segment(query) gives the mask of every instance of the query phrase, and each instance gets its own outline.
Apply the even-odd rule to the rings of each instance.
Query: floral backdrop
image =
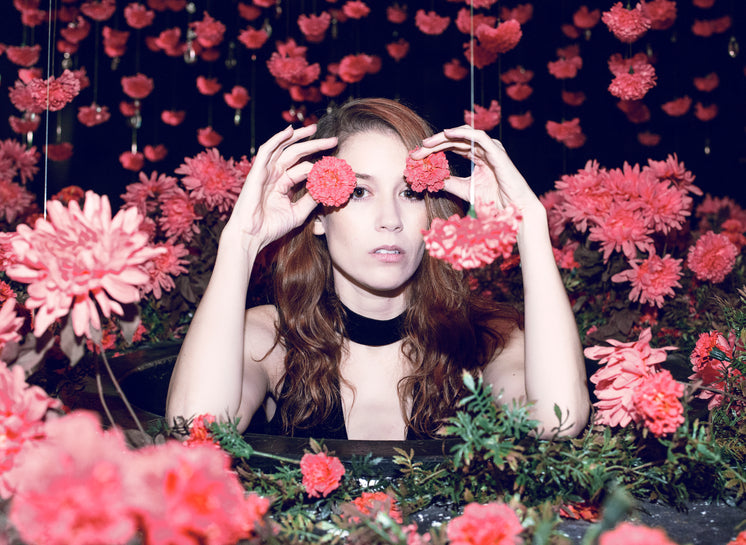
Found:
[[[744,16],[735,2],[704,0],[585,5],[577,3],[430,2],[425,6],[344,2],[216,2],[199,5],[179,0],[52,2],[53,20],[40,1],[14,0],[19,40],[0,46],[10,114],[8,136],[0,141],[0,518],[0,543],[193,543],[280,542],[565,544],[560,519],[592,520],[583,542],[674,544],[665,530],[624,521],[635,499],[682,507],[703,499],[742,509],[746,492],[746,264],[746,211],[733,186],[742,180],[744,104],[728,97],[745,87],[738,31]],[[323,444],[311,440],[299,460],[257,451],[226,424],[207,415],[155,429],[121,430],[105,403],[102,415],[65,408],[58,397],[61,377],[84,374],[117,382],[108,359],[131,348],[182,339],[206,283],[220,231],[251,168],[252,148],[283,122],[307,123],[330,102],[366,94],[397,95],[409,100],[441,126],[469,122],[515,144],[520,162],[522,146],[546,150],[546,161],[523,160],[552,172],[540,194],[548,214],[555,256],[575,311],[586,357],[595,410],[588,428],[577,440],[538,440],[526,406],[496,406],[478,377],[463,377],[470,392],[446,427],[451,447],[440,462],[427,466],[403,449],[394,458],[396,476],[374,477],[382,461],[370,456],[343,462]],[[474,291],[520,305],[520,257],[512,248],[520,217],[512,210],[498,216],[476,203],[474,213],[437,222],[424,236],[430,253],[467,272]],[[440,155],[428,167],[408,161],[406,176],[415,189],[437,189],[447,166]],[[273,256],[268,251],[259,261],[248,304],[266,300]],[[430,504],[446,506],[448,521],[421,528],[409,518]],[[340,197],[348,188],[327,188],[324,172],[340,165],[318,167],[319,199]],[[746,534],[735,522],[721,543],[744,545]],[[696,51],[684,66],[665,62],[668,54]],[[557,43],[541,40],[550,12]],[[474,63],[474,108],[469,100],[470,63]],[[256,462],[266,457],[276,464],[268,470]],[[407,78],[416,68],[428,77]],[[373,22],[386,32],[365,30]]]

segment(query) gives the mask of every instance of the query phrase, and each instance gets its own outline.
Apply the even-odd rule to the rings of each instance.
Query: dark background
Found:
[[[49,115],[49,142],[60,140],[74,143],[74,155],[69,161],[48,164],[48,195],[72,184],[111,195],[116,207],[126,185],[137,180],[137,174],[121,168],[119,154],[130,149],[133,134],[117,105],[126,99],[119,78],[141,72],[155,79],[155,91],[142,101],[143,121],[135,136],[139,148],[163,143],[170,150],[165,161],[145,164],[144,171],[172,173],[185,159],[203,151],[196,138],[197,129],[210,125],[225,138],[218,148],[225,157],[249,155],[252,139],[257,145],[285,125],[280,112],[299,106],[278,86],[265,65],[277,42],[293,36],[299,44],[308,46],[307,60],[321,64],[321,79],[325,78],[327,64],[354,52],[379,55],[384,63],[381,71],[347,87],[337,102],[352,96],[384,96],[402,99],[438,128],[463,124],[463,111],[470,109],[469,79],[455,82],[443,77],[443,63],[457,57],[467,66],[462,47],[469,38],[457,30],[453,21],[442,36],[425,36],[413,23],[419,7],[453,17],[466,4],[446,0],[408,1],[408,20],[399,26],[386,21],[385,7],[393,2],[370,0],[370,16],[337,24],[336,39],[329,32],[321,44],[307,44],[296,23],[297,16],[341,7],[343,1],[282,0],[278,8],[262,8],[262,16],[252,23],[238,17],[237,0],[195,1],[196,13],[158,11],[153,25],[139,31],[128,28],[122,12],[128,2],[118,1],[116,14],[102,25],[131,31],[127,51],[115,68],[103,53],[95,25],[72,59],[73,68],[85,66],[93,84],[60,112]],[[524,35],[517,48],[501,56],[498,62],[475,72],[475,103],[487,107],[493,98],[501,102],[504,122],[490,133],[501,140],[538,194],[548,190],[563,173],[572,173],[594,158],[607,168],[621,167],[624,162],[645,164],[648,158],[661,160],[674,151],[696,176],[696,184],[713,195],[731,197],[746,206],[746,3],[742,0],[717,0],[711,9],[695,8],[690,0],[679,0],[677,21],[671,29],[651,32],[630,46],[615,39],[601,21],[587,37],[571,40],[560,31],[580,5],[608,10],[613,1],[536,0],[533,18],[523,26]],[[659,84],[643,99],[651,111],[651,121],[636,126],[616,107],[618,100],[606,90],[611,78],[606,62],[613,52],[628,56],[640,51],[653,51]],[[204,10],[227,26],[219,61],[186,64],[182,58],[148,50],[144,37],[157,35],[163,29],[179,26],[184,38],[189,21],[201,20]],[[31,29],[22,27],[19,14],[7,0],[2,15],[2,40],[6,45],[43,44],[40,65],[46,74],[48,24]],[[512,101],[505,93],[498,74],[519,64],[534,72],[533,94],[524,102]],[[660,108],[661,103],[685,95],[720,108],[716,119],[701,123],[691,111],[681,118],[668,117]],[[547,62],[556,60],[556,48],[578,43],[584,64],[577,78],[560,81],[548,74]],[[572,151],[547,136],[544,123],[578,117],[588,142]],[[89,128],[76,121],[77,108],[92,103],[95,86],[99,104],[108,106],[112,115],[107,123]],[[251,53],[236,39],[241,29],[266,24],[272,28],[272,36],[251,61]],[[221,97],[237,83],[248,88],[253,97],[238,126],[233,123],[234,112]],[[690,30],[695,19],[715,19],[729,14],[734,23],[726,32],[706,38],[694,36]],[[3,54],[0,107],[6,116],[19,114],[8,100],[7,91],[16,79],[16,68]],[[409,55],[397,64],[386,54],[385,45],[403,36],[411,45]],[[213,97],[200,95],[195,84],[197,76],[217,77],[224,87]],[[691,78],[717,72],[721,85],[710,94],[697,91]],[[536,122],[524,131],[513,130],[506,116],[531,110]],[[166,125],[159,118],[163,109],[186,109],[187,119],[179,128]],[[565,106],[560,97],[562,89],[585,92],[588,100],[580,107]],[[661,145],[650,148],[638,144],[637,133],[646,130],[662,135]],[[43,195],[44,161],[29,190]],[[310,113],[322,113],[330,103],[325,97],[323,102],[305,105]],[[55,52],[50,58],[53,74],[61,73],[62,55]],[[488,11],[494,15],[519,3],[500,1]],[[44,117],[33,143],[42,148],[46,130]],[[728,54],[728,44],[733,36],[742,50],[734,59]],[[0,130],[0,138],[20,138],[5,124]],[[225,65],[233,41],[236,67]],[[61,23],[52,24],[52,44],[56,41]],[[48,9],[49,3],[42,0],[40,9]],[[98,70],[94,54],[99,47]]]

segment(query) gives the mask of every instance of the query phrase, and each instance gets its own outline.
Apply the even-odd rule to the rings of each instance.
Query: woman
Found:
[[[270,431],[302,436],[390,440],[436,435],[463,393],[462,372],[481,373],[502,403],[528,399],[545,436],[553,435],[558,424],[554,410],[555,403],[567,417],[562,433],[575,436],[587,423],[589,405],[583,356],[574,319],[551,249],[545,210],[498,142],[466,125],[432,135],[427,123],[405,106],[387,99],[360,99],[346,104],[322,118],[317,126],[283,130],[261,146],[232,214],[221,236],[214,272],[181,349],[168,392],[167,418],[207,413],[238,420],[243,431],[259,408],[265,411]],[[525,298],[524,328],[511,310],[472,296],[462,273],[426,254],[422,234],[434,217],[447,217],[460,210],[468,197],[470,178],[449,177],[442,192],[422,195],[411,190],[403,176],[407,155],[418,160],[442,149],[472,159],[476,198],[500,207],[515,203],[524,217],[518,234]],[[336,208],[320,207],[302,187],[314,157],[334,154],[350,163],[358,183],[348,203]],[[275,241],[281,241],[276,263],[275,305],[243,309],[256,254]]]

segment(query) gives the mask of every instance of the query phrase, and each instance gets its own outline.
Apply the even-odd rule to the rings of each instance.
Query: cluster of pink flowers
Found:
[[[306,187],[309,192],[316,202],[329,206],[337,207],[345,204],[356,187],[357,181],[355,174],[350,165],[343,159],[332,156],[326,156],[315,162],[307,177]]]
[[[345,469],[340,460],[323,452],[315,454],[305,454],[300,461],[300,465],[302,476],[302,483],[309,497],[325,497],[338,488],[345,473]]]
[[[625,427],[633,422],[655,423],[655,430],[668,429],[676,423],[683,411],[683,406],[679,405],[674,411],[668,410],[676,404],[670,404],[670,397],[660,400],[646,398],[643,389],[639,395],[635,391],[647,384],[648,378],[660,373],[660,363],[666,359],[666,352],[676,347],[653,348],[649,345],[653,335],[649,327],[640,332],[638,340],[626,343],[612,339],[607,339],[608,347],[601,346],[587,347],[584,352],[587,358],[597,360],[602,367],[589,378],[595,386],[595,393],[599,401],[594,404],[596,408],[596,423],[604,425]],[[666,379],[656,379],[653,385]],[[672,392],[676,388],[666,384]]]
[[[14,280],[29,284],[26,308],[35,309],[34,334],[38,337],[57,319],[70,314],[74,332],[78,336],[90,336],[90,327],[101,330],[99,311],[108,318],[112,313],[122,315],[124,311],[121,305],[138,301],[141,296],[138,287],[148,282],[148,276],[142,265],[163,251],[150,247],[147,234],[139,229],[142,219],[137,209],[123,210],[112,217],[109,199],[88,191],[82,210],[77,201],[71,201],[66,208],[60,201],[50,201],[48,208],[48,220],[39,218],[33,228],[21,223],[12,242],[15,260],[7,269],[8,276]]]
[[[657,75],[654,68],[645,53],[639,53],[630,59],[624,59],[618,54],[612,55],[607,63],[614,78],[608,87],[612,95],[626,101],[641,100],[656,84]]]
[[[427,190],[431,192],[436,192],[442,190],[445,185],[445,180],[450,177],[450,168],[444,152],[435,152],[422,159],[417,160],[412,158],[410,154],[407,158],[404,173],[404,178],[414,191],[421,192]]]
[[[59,111],[76,97],[82,88],[80,75],[66,69],[59,77],[50,76],[49,80],[44,80],[39,77],[34,77],[26,82],[19,79],[15,83],[9,94],[11,101],[16,108],[24,112],[40,113],[48,109],[52,111]]]
[[[13,472],[15,488],[9,518],[25,541],[52,545],[74,542],[99,543],[125,543],[139,533],[146,545],[194,541],[231,545],[241,539],[255,537],[264,525],[270,501],[253,494],[246,496],[237,478],[230,470],[230,458],[221,450],[201,445],[188,448],[175,441],[133,452],[128,450],[121,431],[103,432],[96,416],[91,413],[77,411],[62,418],[48,422],[44,426],[45,438],[19,454]],[[55,509],[48,509],[50,493],[59,500]]]
[[[511,205],[499,211],[494,204],[478,202],[476,206],[476,218],[470,214],[463,217],[456,214],[447,219],[437,218],[432,220],[430,229],[423,232],[426,248],[431,256],[448,262],[457,270],[476,268],[490,264],[500,257],[506,258],[510,256],[516,241],[518,229],[522,218],[517,208]]]
[[[651,28],[651,21],[643,5],[638,2],[633,8],[629,9],[625,8],[622,2],[617,2],[607,11],[603,13],[602,20],[613,34],[621,41],[625,43],[631,43],[635,41],[645,34]]]
[[[281,87],[286,89],[295,85],[306,86],[317,80],[320,74],[320,67],[318,63],[310,65],[306,59],[307,47],[302,46],[298,46],[294,39],[290,38],[285,42],[278,42],[276,48],[267,62],[268,69]]]

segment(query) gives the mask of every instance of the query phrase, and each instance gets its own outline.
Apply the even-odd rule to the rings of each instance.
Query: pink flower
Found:
[[[519,83],[528,83],[534,78],[534,72],[525,68],[521,65],[503,72],[500,77],[501,81],[506,84]]]
[[[355,83],[362,80],[365,75],[377,72],[380,67],[380,60],[378,57],[365,54],[352,55],[352,54],[342,58],[339,64],[339,78],[346,83]]]
[[[650,21],[651,28],[654,30],[664,30],[670,28],[676,20],[677,12],[676,2],[673,0],[649,0],[643,4],[643,10],[645,15]]]
[[[73,145],[68,142],[63,142],[58,144],[50,144],[45,148],[45,152],[49,160],[54,161],[64,161],[70,158],[73,153]]]
[[[575,118],[571,120],[559,122],[547,121],[546,126],[546,130],[549,136],[570,148],[574,148],[582,146],[585,142],[585,136],[582,131],[579,118]]]
[[[631,9],[626,9],[621,2],[617,2],[607,11],[603,13],[602,20],[613,34],[621,41],[625,43],[632,43],[646,33],[651,26],[651,22],[644,10],[642,4],[638,3]]]
[[[176,178],[163,174],[158,175],[157,172],[152,172],[149,177],[143,172],[139,172],[139,182],[132,183],[126,186],[126,193],[121,196],[127,207],[136,207],[140,212],[144,216],[155,212],[160,197],[169,194],[177,189],[177,182]]]
[[[102,0],[100,1],[92,1],[84,2],[80,7],[80,11],[85,15],[96,21],[103,21],[108,19],[113,15],[116,10],[116,0]]]
[[[338,488],[345,471],[344,467],[338,458],[328,456],[323,452],[316,454],[305,454],[302,458],[300,464],[302,475],[302,482],[309,497],[325,497],[330,493]]]
[[[650,303],[662,308],[665,296],[674,296],[673,288],[681,287],[679,280],[681,276],[681,259],[674,259],[668,254],[661,258],[654,254],[643,260],[631,260],[629,264],[632,268],[616,274],[610,278],[614,282],[630,281],[632,286],[629,296],[630,301],[639,301],[643,304]]]
[[[617,107],[623,112],[624,112],[627,118],[630,122],[635,124],[644,123],[650,120],[651,114],[649,109],[645,103],[641,100],[621,100],[617,103]]]
[[[161,114],[161,120],[166,124],[173,126],[177,126],[182,123],[185,117],[185,111],[164,110]]]
[[[577,76],[578,71],[582,68],[582,58],[577,55],[566,58],[562,57],[556,61],[552,61],[547,64],[549,73],[558,79],[571,79]]]
[[[729,390],[728,378],[742,377],[740,371],[731,365],[735,338],[729,342],[724,336],[717,331],[701,333],[690,356],[690,360],[694,373],[688,378],[701,380],[703,385],[722,391]],[[724,399],[724,395],[708,390],[702,390],[697,397],[701,399],[710,400],[707,407],[711,410],[721,405]]]
[[[196,78],[196,85],[199,92],[204,95],[211,96],[219,92],[222,87],[217,78],[207,78],[201,75]]]
[[[396,499],[392,496],[382,491],[376,492],[364,492],[358,497],[351,502],[363,515],[374,515],[378,512],[384,512],[392,519],[400,524],[404,523],[403,522],[402,514],[396,503]],[[349,519],[354,522],[359,522],[359,518],[354,516]]]
[[[621,250],[628,259],[636,259],[637,251],[648,252],[653,249],[653,239],[649,236],[654,231],[647,227],[647,223],[641,211],[633,201],[616,201],[610,205],[606,215],[600,220],[599,225],[590,228],[589,240],[601,242],[601,247],[604,261],[607,262],[612,252]]]
[[[673,117],[679,117],[685,115],[689,110],[693,100],[688,96],[684,96],[667,102],[662,104],[661,107],[664,111],[664,112]]]
[[[464,112],[464,122],[467,124],[472,125],[475,129],[487,131],[494,129],[500,122],[501,116],[501,108],[497,100],[492,100],[488,109],[475,104],[474,106],[475,112],[467,111]]]
[[[414,191],[421,192],[427,190],[431,192],[437,192],[444,188],[445,181],[450,175],[450,169],[444,152],[437,152],[431,154],[420,160],[416,160],[408,156],[406,162],[404,177]]]
[[[494,502],[485,505],[470,503],[464,509],[463,514],[450,520],[447,525],[447,535],[451,545],[519,545],[523,540],[519,537],[523,530],[520,520],[514,511],[507,504]]]
[[[721,283],[733,268],[738,254],[738,249],[728,238],[725,234],[717,234],[712,231],[708,231],[701,236],[693,246],[689,248],[686,264],[689,269],[693,271],[697,279],[714,283]]]
[[[235,85],[232,89],[230,93],[224,93],[224,100],[229,107],[236,109],[242,109],[247,105],[250,98],[247,90],[242,86]]]
[[[654,69],[652,65],[645,63],[639,63],[629,68],[629,71],[616,74],[608,88],[612,95],[625,100],[638,100],[644,97],[651,88],[655,87],[657,77]]]
[[[292,85],[299,85],[304,86],[310,84],[318,78],[320,74],[320,66],[316,63],[310,66],[305,56],[307,49],[306,47],[297,46],[296,42],[291,38],[284,42],[277,42],[277,51],[273,52],[270,58],[267,62],[268,69],[282,87],[286,88]]]
[[[125,77],[121,77],[121,83],[124,93],[132,99],[145,99],[152,91],[154,86],[152,78],[147,77],[143,74],[139,73],[133,76]]]
[[[506,89],[506,94],[512,99],[516,101],[522,101],[527,99],[533,92],[533,88],[527,84],[523,83],[513,83],[515,84],[508,85]]]
[[[120,162],[125,169],[135,172],[139,171],[143,168],[144,164],[144,155],[140,152],[127,151],[120,154],[119,159]]]
[[[663,529],[653,528],[634,524],[626,521],[620,523],[612,530],[607,531],[601,534],[599,538],[599,545],[676,545],[676,543],[670,540]]]
[[[659,364],[666,359],[666,351],[675,347],[651,348],[649,343],[653,336],[649,327],[640,332],[639,340],[626,343],[608,338],[609,347],[596,346],[587,348],[583,352],[588,359],[599,360],[599,365],[605,365],[595,372],[589,379],[596,387],[594,392],[599,400],[593,405],[597,408],[596,423],[604,425],[626,427],[632,420],[634,409],[632,398],[634,391],[642,382],[644,378],[659,370]]]
[[[474,67],[481,69],[497,61],[498,53],[493,51],[482,45],[475,40],[472,40],[464,44],[464,56]]]
[[[202,20],[190,23],[190,27],[195,31],[198,43],[205,48],[210,48],[215,47],[222,42],[226,28],[224,24],[214,19],[205,11]]]
[[[0,178],[0,220],[4,217],[7,222],[12,224],[17,218],[21,217],[35,199],[33,194],[28,191],[22,186],[12,181]]]
[[[515,48],[522,38],[522,32],[520,23],[514,19],[509,19],[498,24],[496,28],[491,27],[483,24],[477,27],[476,32],[480,45],[489,51],[500,54],[505,53]]]
[[[215,417],[211,414],[200,414],[193,419],[189,431],[189,436],[181,443],[186,446],[191,446],[205,444],[219,446],[219,444],[215,442],[209,429],[210,425],[216,422]]]
[[[164,231],[166,237],[173,239],[180,240],[186,243],[190,242],[195,234],[201,232],[196,222],[203,218],[195,212],[194,206],[194,202],[186,192],[179,188],[175,188],[174,190],[169,192],[167,198],[160,198],[161,215],[158,219],[158,224]]]
[[[720,81],[717,73],[713,72],[703,77],[695,77],[693,80],[694,85],[699,91],[704,92],[711,92],[719,86]]]
[[[446,220],[439,218],[433,219],[429,230],[423,232],[426,248],[432,257],[447,261],[457,270],[476,268],[492,263],[498,256],[509,257],[515,244],[518,228],[522,218],[516,207],[511,206],[499,211],[492,203],[486,204],[478,202],[476,208],[476,217],[469,215],[462,217],[455,214]]]
[[[95,126],[104,123],[110,119],[110,114],[107,106],[100,106],[94,103],[89,106],[83,106],[78,109],[78,120],[83,124],[89,127]]]
[[[675,381],[667,369],[643,378],[642,382],[635,388],[632,398],[634,410],[634,420],[643,424],[654,436],[658,437],[675,432],[680,425],[684,423],[683,406],[680,399],[684,391],[684,385]]]
[[[318,43],[322,42],[331,23],[331,16],[328,12],[324,11],[317,15],[313,14],[309,15],[300,15],[298,18],[297,23],[306,40],[311,43]]]
[[[708,106],[704,106],[700,101],[695,104],[695,115],[699,120],[704,122],[709,121],[713,119],[717,116],[718,112],[718,108],[717,104],[712,104]]]
[[[104,25],[102,32],[104,48],[104,51],[106,55],[113,58],[123,56],[126,51],[126,46],[130,33],[127,31],[116,30]]]
[[[5,301],[0,309],[0,355],[5,345],[9,342],[19,341],[21,338],[18,331],[23,323],[23,317],[17,317],[15,312],[16,300],[13,298]]]
[[[348,84],[337,79],[335,75],[329,74],[320,84],[320,91],[324,96],[331,97],[335,97],[340,95],[344,91]]]
[[[18,109],[34,113],[40,113],[48,108],[51,111],[59,111],[76,97],[80,91],[80,81],[73,72],[66,70],[57,78],[50,76],[47,81],[40,78],[33,78],[26,84],[17,80],[14,87],[10,91],[10,99]]]
[[[458,59],[453,59],[450,61],[445,63],[443,66],[444,75],[449,79],[456,81],[459,81],[465,78],[468,74],[468,69],[462,65]]]
[[[221,135],[210,126],[202,128],[199,128],[197,132],[197,139],[200,145],[204,147],[216,147],[221,143],[223,139],[222,135]]]
[[[504,6],[500,9],[500,18],[505,21],[511,19],[518,21],[522,26],[532,19],[533,15],[533,5],[529,2],[524,4],[519,4],[513,8],[509,8]]]
[[[390,43],[386,45],[387,52],[397,62],[404,58],[409,52],[410,44],[403,38],[401,38],[395,42]]]
[[[166,157],[168,152],[167,148],[162,144],[154,146],[150,145],[146,145],[144,148],[143,153],[146,159],[151,162],[157,162],[162,160]]]
[[[315,162],[307,177],[306,187],[315,201],[328,206],[341,206],[346,203],[356,186],[356,176],[350,165],[343,159],[331,156],[326,156]]]
[[[369,15],[370,9],[365,2],[358,0],[348,0],[342,7],[342,11],[346,17],[348,17],[351,19],[360,19],[365,17]]]
[[[387,20],[394,24],[400,24],[404,22],[407,17],[407,13],[406,6],[401,6],[395,3],[395,4],[387,7]]]
[[[155,12],[147,9],[147,7],[139,3],[134,2],[127,5],[124,9],[124,15],[128,25],[136,29],[141,29],[151,25],[155,16]]]
[[[22,117],[9,116],[9,122],[12,130],[18,134],[25,134],[31,132],[35,132],[38,128],[40,124],[41,118],[38,116],[29,112],[25,112]]]
[[[217,150],[213,148],[202,152],[193,158],[185,158],[185,162],[174,173],[184,175],[182,182],[195,202],[206,206],[208,210],[216,209],[222,214],[226,214],[231,210],[237,199],[245,179],[239,177],[234,165],[233,159],[224,159]]]
[[[425,34],[430,35],[439,35],[443,33],[450,24],[450,18],[447,16],[440,16],[434,11],[425,12],[425,9],[419,9],[415,15],[415,23],[419,30]]]
[[[518,130],[522,130],[527,128],[532,125],[534,120],[530,110],[522,114],[515,114],[508,116],[508,121],[512,128]]]
[[[583,104],[586,100],[586,96],[584,92],[580,91],[575,92],[563,90],[561,96],[564,103],[573,106],[579,106]]]
[[[35,147],[28,148],[16,140],[10,139],[0,141],[0,179],[12,180],[18,174],[23,185],[30,181],[38,171],[39,154]]]
[[[18,262],[8,268],[7,273],[12,279],[29,284],[26,308],[38,309],[35,315],[34,334],[38,337],[56,320],[70,313],[74,332],[79,336],[90,336],[90,327],[101,330],[99,311],[109,318],[112,313],[122,315],[124,311],[120,303],[133,303],[139,300],[139,286],[147,282],[148,277],[141,265],[161,252],[148,246],[148,236],[139,230],[141,217],[136,209],[120,211],[112,218],[109,199],[88,191],[82,211],[77,201],[71,201],[66,209],[60,201],[51,201],[48,205],[48,220],[38,219],[33,229],[23,224],[18,226],[17,235],[11,243]]]
[[[67,186],[63,188],[56,194],[51,197],[52,200],[58,200],[67,205],[70,201],[75,200],[82,204],[85,197],[85,191],[78,186],[73,185],[71,186]]]
[[[250,26],[243,30],[239,34],[238,40],[251,50],[258,50],[265,44],[269,37],[268,33],[263,28],[258,30]]]
[[[583,5],[573,14],[573,23],[577,28],[584,29],[590,29],[597,25],[601,18],[601,14],[599,9],[597,9],[590,11],[587,6]]]
[[[37,63],[39,59],[41,50],[41,45],[37,44],[33,46],[9,46],[6,50],[6,55],[11,62],[19,66],[30,67]]]
[[[469,9],[464,7],[460,9],[455,20],[456,25],[459,31],[465,34],[471,34],[472,30],[477,28],[482,24],[492,27],[496,25],[497,21],[497,18],[493,16],[477,13],[471,14]]]
[[[172,278],[188,272],[184,265],[188,265],[188,261],[182,258],[190,253],[182,244],[175,244],[171,241],[166,241],[168,242],[156,244],[154,248],[166,250],[147,262],[144,267],[149,276],[149,283],[142,287],[142,294],[145,295],[152,292],[155,299],[157,300],[161,298],[163,291],[170,291],[176,286]]]

